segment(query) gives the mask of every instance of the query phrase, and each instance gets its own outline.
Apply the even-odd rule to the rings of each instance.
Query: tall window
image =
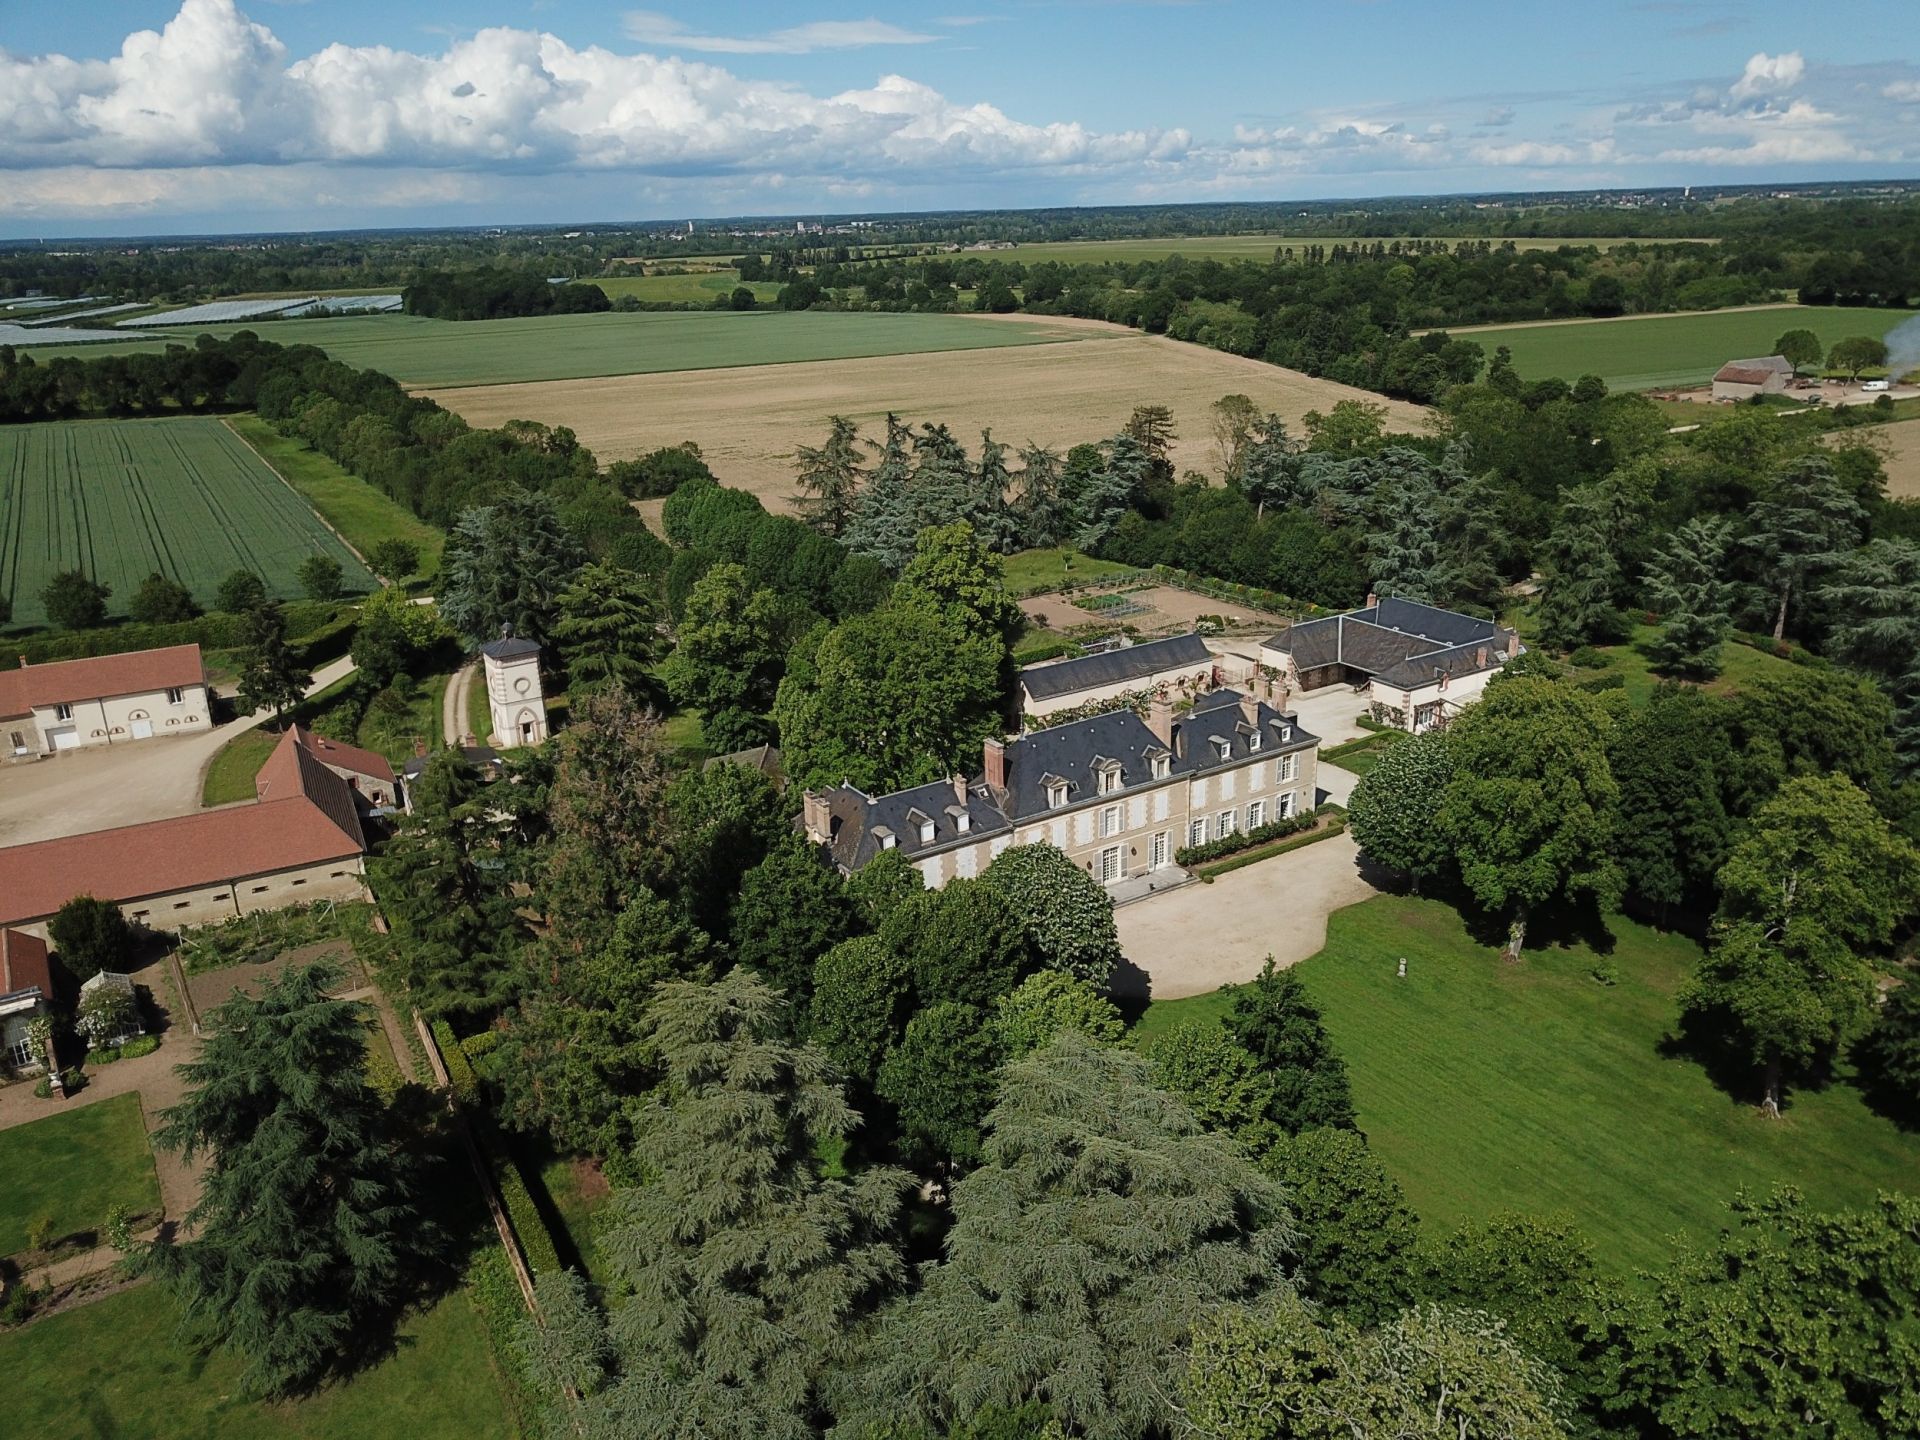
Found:
[[[1204,817],[1190,821],[1188,846],[1199,846],[1207,843],[1207,823]]]
[[[1247,823],[1250,830],[1257,829],[1265,823],[1265,800],[1256,800],[1250,802],[1247,808]]]
[[[1121,807],[1116,805],[1103,808],[1100,813],[1100,834],[1103,838],[1117,835],[1121,830]]]
[[[1122,878],[1124,872],[1122,863],[1121,846],[1112,846],[1101,851],[1099,864],[1101,883],[1112,883]]]
[[[30,1035],[23,1034],[8,1046],[6,1054],[9,1067],[16,1069],[39,1063],[39,1058],[35,1053]]]
[[[1291,791],[1280,795],[1278,803],[1278,814],[1280,818],[1291,818],[1295,811],[1295,795]]]
[[[1169,856],[1169,833],[1160,831],[1152,837],[1150,868],[1157,870],[1167,865]]]
[[[1276,781],[1283,784],[1292,781],[1297,775],[1297,755],[1290,753],[1280,757],[1276,765]]]
[[[1217,818],[1216,832],[1218,836],[1225,837],[1234,834],[1237,829],[1236,811],[1230,809],[1220,812]]]

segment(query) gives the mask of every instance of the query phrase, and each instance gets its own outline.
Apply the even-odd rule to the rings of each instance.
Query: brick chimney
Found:
[[[1250,726],[1257,727],[1259,723],[1259,707],[1260,703],[1258,697],[1249,692],[1241,695],[1239,701],[1239,708],[1245,722]]]
[[[957,803],[964,808],[968,802],[968,781],[965,775],[957,772],[950,778],[955,794]]]
[[[828,792],[824,791],[808,790],[803,793],[803,823],[809,839],[816,843],[824,844],[830,839],[830,817]]]
[[[1487,667],[1489,656],[1489,650],[1487,646],[1483,645],[1476,650],[1476,667],[1482,669]]]
[[[983,763],[985,783],[995,792],[1004,791],[1007,787],[1005,742],[995,737],[986,739],[983,744]]]
[[[1150,702],[1147,720],[1148,728],[1160,745],[1170,750],[1172,745],[1173,709],[1170,697],[1159,693]]]
[[[1517,630],[1509,633],[1506,649],[1507,658],[1512,659],[1520,653],[1520,641]]]
[[[1377,606],[1379,602],[1379,598],[1377,592],[1370,589],[1366,597],[1365,608],[1373,608]]]

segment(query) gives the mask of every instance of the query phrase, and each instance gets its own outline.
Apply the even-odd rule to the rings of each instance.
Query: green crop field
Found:
[[[1915,312],[1880,309],[1841,309],[1826,307],[1783,307],[1638,317],[1614,320],[1483,328],[1454,332],[1481,345],[1490,357],[1499,345],[1509,346],[1516,371],[1526,380],[1556,377],[1572,382],[1585,374],[1596,374],[1616,390],[1634,390],[1704,384],[1727,360],[1769,354],[1778,336],[1791,329],[1811,329],[1827,347],[1839,339],[1862,335],[1881,337]]]
[[[210,604],[221,579],[238,568],[253,569],[277,597],[294,598],[303,593],[294,572],[313,553],[332,555],[343,565],[348,589],[371,589],[373,578],[305,503],[217,418],[66,422],[0,427],[0,593],[11,596],[15,625],[44,624],[41,590],[55,573],[78,566],[112,588],[109,611],[121,615],[142,579],[158,569],[185,584],[203,606]]]
[[[1027,243],[1003,250],[980,252],[988,259],[1008,259],[1027,264],[1051,261],[1075,264],[1156,260],[1177,254],[1195,258],[1269,260],[1279,247],[1372,245],[1376,239],[1387,244],[1410,237],[1379,237],[1255,234]],[[1515,238],[1512,243],[1520,250],[1551,250],[1566,246],[1589,246],[1603,249],[1634,242],[1623,238],[1586,237],[1566,239]],[[1450,247],[1461,243],[1460,237],[1442,237]]]
[[[989,348],[1068,341],[1093,333],[1041,320],[1011,321],[960,316],[839,312],[751,313],[707,312],[641,312],[453,322],[397,314],[202,327],[221,336],[249,328],[275,343],[316,345],[346,364],[378,370],[414,387],[433,388],[586,378]],[[163,349],[166,343],[190,343],[195,331],[92,345],[35,349],[35,358]]]
[[[734,270],[675,274],[650,274],[642,276],[595,277],[583,282],[599,286],[611,299],[629,294],[643,301],[711,303],[730,295],[734,289],[744,284],[763,305],[775,300],[782,286],[776,282],[742,282]]]
[[[1725,1205],[1737,1190],[1796,1184],[1816,1208],[1865,1205],[1880,1189],[1920,1190],[1920,1137],[1871,1112],[1844,1073],[1824,1089],[1796,1090],[1782,1120],[1765,1120],[1747,1095],[1729,1095],[1693,1058],[1668,1052],[1664,1043],[1677,1021],[1677,990],[1701,953],[1693,941],[1613,917],[1613,948],[1602,956],[1583,945],[1533,948],[1517,966],[1471,937],[1454,910],[1439,901],[1382,896],[1330,916],[1326,948],[1297,967],[1351,1073],[1359,1124],[1425,1223],[1440,1233],[1503,1210],[1571,1214],[1604,1262],[1619,1272],[1662,1264],[1668,1235],[1709,1236],[1725,1224]],[[1227,1008],[1227,991],[1151,1005],[1139,1026],[1145,1036],[1183,1019],[1217,1019]],[[1590,972],[1604,959],[1617,974],[1616,984],[1598,984]],[[1406,978],[1395,976],[1402,955],[1410,962]]]

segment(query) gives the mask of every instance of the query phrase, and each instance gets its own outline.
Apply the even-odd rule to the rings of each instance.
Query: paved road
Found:
[[[35,762],[0,766],[0,846],[9,846],[180,815],[199,810],[205,773],[214,756],[229,740],[272,719],[271,711],[263,710],[200,734],[78,750]],[[354,668],[351,657],[343,657],[316,670],[309,696],[347,676]]]
[[[1282,968],[1308,958],[1324,946],[1329,914],[1378,893],[1359,870],[1357,846],[1344,834],[1220,876],[1212,884],[1196,883],[1120,908],[1115,916],[1123,953],[1149,978],[1151,998],[1166,999],[1197,995],[1256,977],[1269,953]]]

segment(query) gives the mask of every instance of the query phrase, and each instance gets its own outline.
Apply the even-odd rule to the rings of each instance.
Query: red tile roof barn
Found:
[[[362,855],[367,847],[350,788],[300,744],[295,732],[288,731],[260,771],[257,803],[0,849],[0,924],[30,922],[53,914],[70,899],[88,894],[118,903],[232,882],[238,879]]]
[[[303,728],[295,726],[301,745],[326,764],[335,766],[390,783],[396,779],[390,760],[378,753],[336,741]]]
[[[198,643],[150,650],[25,666],[0,673],[0,716],[28,715],[33,708],[205,684],[205,672]]]
[[[47,944],[39,938],[0,926],[0,998],[36,988],[44,998],[52,999],[53,994]]]

